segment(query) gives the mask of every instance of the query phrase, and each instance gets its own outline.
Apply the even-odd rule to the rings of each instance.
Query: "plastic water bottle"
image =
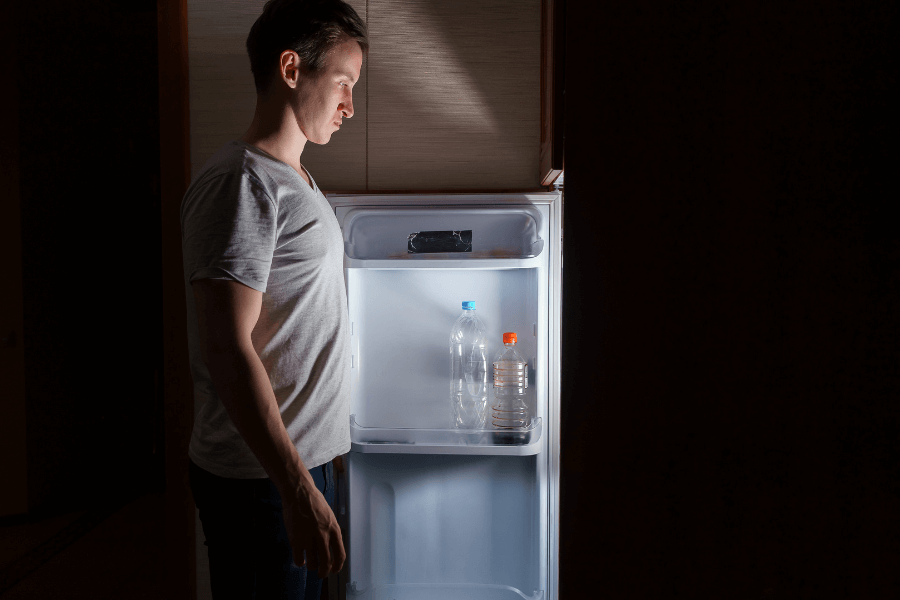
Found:
[[[527,362],[519,353],[516,348],[517,337],[515,333],[508,332],[503,334],[503,340],[504,346],[493,363],[494,373],[494,403],[492,409],[492,423],[495,427],[505,429],[524,429],[528,423],[527,407],[524,401],[525,391],[527,387]]]
[[[462,429],[486,429],[488,388],[487,380],[486,328],[477,315],[474,301],[464,301],[462,305],[462,313],[453,326],[450,336],[451,376],[451,427]]]

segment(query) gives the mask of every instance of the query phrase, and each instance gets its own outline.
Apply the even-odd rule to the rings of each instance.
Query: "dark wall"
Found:
[[[63,511],[108,500],[132,486],[161,485],[162,415],[158,378],[161,360],[160,253],[157,35],[155,2],[117,2],[93,0],[75,3],[55,0],[18,5],[19,150],[22,216],[29,501],[33,513]]]
[[[562,599],[584,598],[587,590],[605,598],[897,598],[900,568],[898,468],[889,451],[898,432],[897,274],[898,244],[886,200],[897,195],[894,183],[896,131],[887,92],[894,87],[896,71],[888,50],[897,5],[886,2],[603,2],[567,0],[561,555]]]

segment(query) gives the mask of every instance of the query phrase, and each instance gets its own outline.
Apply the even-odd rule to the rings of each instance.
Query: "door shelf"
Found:
[[[544,596],[543,590],[537,590],[528,595],[513,587],[500,585],[482,584],[394,584],[378,585],[365,590],[357,590],[353,584],[349,584],[347,588],[347,597],[362,600],[543,600]]]
[[[349,269],[430,269],[434,270],[449,269],[476,269],[489,270],[531,268],[540,267],[543,261],[543,257],[517,258],[450,258],[446,256],[428,255],[413,255],[409,258],[377,259],[358,259],[345,256],[344,266]]]
[[[542,426],[541,418],[533,418],[531,424],[527,429],[514,431],[494,429],[468,430],[456,429],[382,428],[360,426],[356,421],[355,415],[350,415],[351,451],[363,453],[423,454],[514,455],[522,456],[539,454],[540,450]]]

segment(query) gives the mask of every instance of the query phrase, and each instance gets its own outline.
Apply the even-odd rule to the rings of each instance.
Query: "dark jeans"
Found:
[[[199,467],[191,461],[189,467],[189,481],[202,525],[208,551],[212,594],[215,600],[268,600],[273,599],[296,600],[319,600],[322,582],[315,573],[295,565],[283,519],[281,497],[270,479],[230,479],[217,476]],[[327,463],[308,471],[330,506],[334,509],[335,484],[332,462]]]

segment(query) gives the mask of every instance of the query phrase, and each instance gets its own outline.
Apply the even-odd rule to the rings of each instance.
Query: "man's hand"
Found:
[[[292,547],[295,565],[302,566],[306,563],[308,571],[316,571],[319,578],[324,579],[328,574],[340,571],[346,559],[341,532],[334,514],[321,492],[313,486],[301,485],[295,497],[287,501],[283,497],[283,512],[285,525]]]

